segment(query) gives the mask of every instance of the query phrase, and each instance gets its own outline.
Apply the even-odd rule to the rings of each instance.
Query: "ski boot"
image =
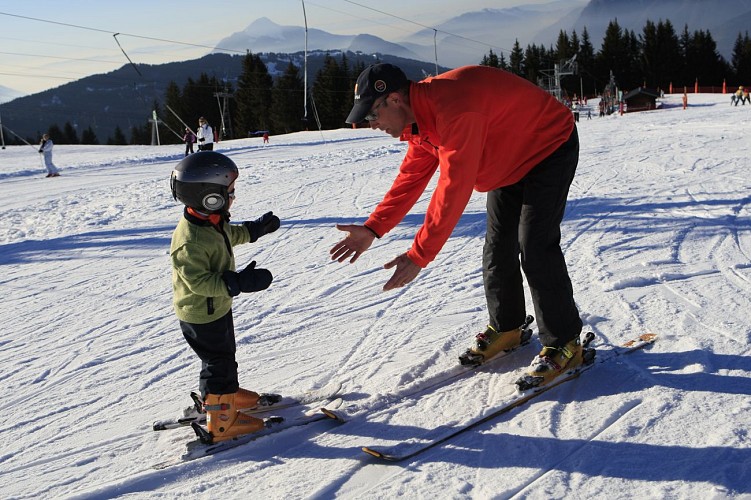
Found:
[[[508,352],[519,346],[527,343],[531,337],[533,331],[528,327],[535,319],[529,314],[525,319],[524,323],[518,328],[504,332],[497,332],[492,326],[488,325],[487,329],[475,337],[475,342],[474,346],[466,350],[459,358],[461,364],[466,365],[477,366],[487,361],[502,352]]]
[[[211,444],[231,439],[235,437],[260,431],[268,426],[266,420],[250,416],[238,411],[236,403],[239,393],[217,395],[207,393],[203,407],[206,413],[206,430],[195,422],[191,424],[198,437],[206,444]],[[240,397],[248,396],[244,394]]]
[[[240,388],[236,394],[236,405],[241,410],[253,409],[266,407],[270,407],[281,401],[282,396],[278,394],[263,393],[259,395],[258,393]],[[202,423],[203,417],[205,414],[203,398],[197,392],[191,392],[190,396],[193,401],[193,405],[183,410],[183,420],[195,420]]]
[[[533,359],[528,372],[516,381],[516,385],[519,391],[523,391],[545,385],[565,373],[571,373],[584,364],[591,364],[594,360],[596,350],[586,347],[594,337],[593,333],[587,332],[583,344],[579,336],[560,347],[544,347],[538,355]]]
[[[265,393],[259,394],[255,392],[240,388],[236,394],[236,398],[235,402],[238,409],[242,410],[249,409],[255,409],[265,407],[269,407],[281,401],[282,396],[278,394],[271,394]]]

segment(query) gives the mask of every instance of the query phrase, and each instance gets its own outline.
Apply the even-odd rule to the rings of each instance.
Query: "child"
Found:
[[[191,128],[185,127],[185,133],[183,137],[183,141],[186,145],[185,156],[194,153],[193,145],[196,141],[196,137],[190,129]]]
[[[198,384],[204,400],[210,442],[224,441],[239,435],[255,432],[264,428],[264,420],[243,414],[237,410],[272,404],[281,398],[277,395],[262,395],[239,387],[235,356],[236,348],[231,307],[233,298],[242,292],[256,292],[268,288],[274,278],[268,270],[255,267],[256,261],[251,262],[244,270],[237,273],[232,246],[257,241],[259,237],[277,230],[280,226],[280,219],[270,211],[256,220],[237,225],[229,225],[229,210],[235,198],[235,182],[239,171],[233,161],[220,153],[205,151],[186,156],[175,168],[171,176],[172,196],[185,205],[184,214],[174,231],[170,249],[175,310],[185,339],[203,362]]]

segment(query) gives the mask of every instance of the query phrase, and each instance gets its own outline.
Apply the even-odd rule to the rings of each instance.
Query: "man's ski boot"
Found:
[[[587,332],[583,343],[579,336],[572,340],[562,347],[544,347],[538,355],[533,359],[528,372],[517,380],[515,384],[519,391],[524,391],[545,385],[565,373],[571,373],[584,364],[591,364],[595,357],[595,350],[587,347],[594,338],[594,334]]]
[[[528,327],[535,319],[529,314],[525,319],[524,323],[518,328],[504,332],[497,332],[490,324],[484,332],[476,335],[474,345],[459,356],[460,363],[463,365],[477,366],[487,361],[502,352],[507,352],[512,350],[519,346],[527,343],[531,337],[533,331]]]
[[[235,437],[260,431],[282,421],[281,417],[271,417],[264,419],[253,417],[239,411],[237,402],[251,395],[238,392],[239,393],[216,395],[207,393],[203,406],[206,413],[206,430],[194,421],[191,425],[199,439],[206,444],[211,444],[231,439]]]

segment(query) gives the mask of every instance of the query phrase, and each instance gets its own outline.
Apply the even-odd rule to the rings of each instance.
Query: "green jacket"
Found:
[[[222,278],[222,272],[236,270],[235,262],[232,246],[250,242],[250,231],[243,225],[232,225],[227,221],[223,221],[220,226],[213,226],[208,222],[196,218],[187,213],[180,220],[172,236],[170,252],[172,267],[173,303],[177,318],[188,323],[205,324],[219,319],[231,311],[232,299]]]

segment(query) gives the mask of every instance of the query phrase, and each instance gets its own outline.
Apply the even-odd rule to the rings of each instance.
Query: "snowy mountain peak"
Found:
[[[261,17],[250,24],[243,32],[251,36],[260,36],[276,38],[282,38],[284,33],[283,27],[275,23],[267,17]]]

